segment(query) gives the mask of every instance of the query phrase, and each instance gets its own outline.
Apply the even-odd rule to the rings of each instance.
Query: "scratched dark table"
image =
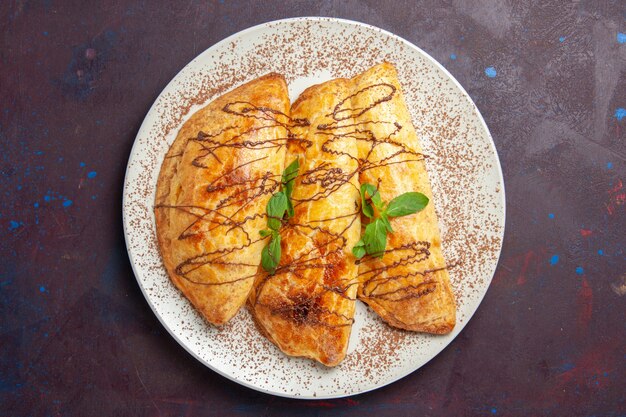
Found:
[[[254,7],[242,1],[199,2],[83,1],[0,1],[0,195],[0,416],[101,416],[318,415],[331,412],[344,416],[452,415],[545,416],[626,416],[626,254],[625,166],[626,150],[626,2],[434,1],[421,3],[382,1],[255,2]],[[334,16],[370,23],[410,40],[444,65],[468,91],[490,127],[503,167],[507,197],[506,235],[499,266],[484,300],[473,319],[451,345],[419,371],[374,392],[337,400],[303,401],[273,397],[239,386],[201,365],[168,335],[144,300],[127,259],[121,221],[122,184],[128,156],[139,127],[153,101],[173,76],[195,56],[220,40],[247,27],[275,19],[310,15]]]

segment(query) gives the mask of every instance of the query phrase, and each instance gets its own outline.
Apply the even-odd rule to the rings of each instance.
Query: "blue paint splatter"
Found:
[[[624,33],[618,32],[616,38],[618,43],[622,44],[626,43],[626,34]]]
[[[22,189],[22,185],[17,185],[16,189],[19,191]]]
[[[559,255],[553,255],[550,259],[550,264],[552,265],[556,265],[559,261]]]
[[[549,213],[548,216],[550,219],[554,219],[555,217],[556,216],[552,213]]]
[[[67,200],[63,201],[62,205],[65,207],[69,207],[73,204],[72,200],[66,199]]]
[[[40,150],[36,151],[34,151],[34,154],[37,155],[42,155],[44,152]]]
[[[90,180],[91,179],[95,178],[97,176],[97,172],[96,171],[92,171],[87,174],[87,176]]]
[[[79,163],[80,167],[85,167],[86,166],[85,162],[81,162]]]
[[[560,37],[559,38],[559,42],[561,42],[561,43],[565,41],[566,37],[562,36]]]
[[[490,66],[491,67],[487,67],[484,72],[489,78],[493,78],[496,77],[497,73],[496,69],[494,67]]]
[[[619,121],[621,121],[625,116],[626,118],[626,109],[622,108],[617,108],[614,114],[614,117]]]
[[[601,249],[599,249],[597,253],[599,254],[597,255],[603,256],[604,254],[603,250]]]
[[[582,275],[584,273],[584,269],[583,268],[579,266],[579,267],[576,268],[576,272],[578,275]]]
[[[497,414],[497,409],[496,407],[492,407],[490,411],[491,411],[492,414]]]
[[[92,200],[96,200],[97,196],[96,195],[92,195],[91,198]]]
[[[561,372],[567,372],[575,368],[575,365],[572,363],[565,363],[559,368]]]
[[[20,227],[24,223],[13,220],[11,220],[9,226],[8,230],[11,231],[15,230]]]
[[[613,169],[613,164],[612,162],[608,162],[607,165],[607,169]]]
[[[39,208],[39,204],[40,203],[36,202],[32,205],[36,208]]]
[[[44,293],[46,290],[45,286],[41,285],[39,288],[39,291],[42,293]]]
[[[47,31],[43,31],[42,34],[47,37],[49,34]]]
[[[456,54],[452,53],[451,55],[450,53],[450,59],[452,60],[456,60],[457,58]]]
[[[51,196],[47,194],[47,195],[44,196],[44,201],[48,202],[52,201],[52,197]]]

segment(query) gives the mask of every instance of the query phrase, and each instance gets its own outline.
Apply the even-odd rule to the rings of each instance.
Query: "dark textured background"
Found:
[[[254,2],[140,1],[46,1],[0,1],[0,302],[0,416],[10,416],[297,415],[317,415],[330,411],[338,415],[371,416],[422,415],[508,415],[626,416],[626,265],[625,244],[626,8],[625,2],[435,1],[418,3],[385,1]],[[126,162],[140,123],[162,88],[193,57],[223,38],[252,25],[276,19],[304,15],[335,16],[367,22],[402,36],[425,50],[444,65],[469,92],[489,125],[502,161],[507,195],[507,229],[500,265],[482,305],[460,336],[428,365],[400,381],[371,393],[334,401],[299,401],[272,397],[241,387],[215,374],[187,354],[163,329],[141,295],[127,259],[121,223],[121,193]]]

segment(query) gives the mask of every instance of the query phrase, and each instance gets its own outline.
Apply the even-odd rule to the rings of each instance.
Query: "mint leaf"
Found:
[[[295,179],[297,177],[299,169],[299,161],[297,157],[283,172],[282,177],[282,182],[284,186],[284,192],[287,198],[287,211],[288,217],[293,217],[295,213],[291,198],[293,190]]]
[[[366,253],[365,245],[362,239],[355,244],[355,245],[352,250],[352,252],[356,258],[361,259]]]
[[[268,217],[267,224],[270,229],[277,231],[279,230],[281,225],[281,221],[288,207],[287,199],[286,195],[282,192],[278,192],[271,197],[267,205],[266,210]]]
[[[372,218],[374,215],[374,211],[372,206],[369,202],[370,199],[374,205],[381,211],[383,205],[382,200],[378,191],[376,187],[371,184],[367,183],[363,183],[360,188],[361,199],[362,203],[362,211],[368,218]],[[366,197],[366,193],[370,195],[369,201]]]
[[[299,168],[299,161],[297,158],[283,171],[282,178],[282,182],[285,188],[285,193],[288,198],[290,198],[292,194],[294,181],[298,174]]]
[[[266,237],[272,234],[272,231],[265,229],[260,231],[259,230],[259,234],[262,236],[260,237]]]
[[[370,223],[366,227],[365,232],[363,237],[363,241],[365,245],[366,252],[371,255],[377,257],[382,257],[386,248],[387,236],[387,231],[382,219],[377,219]]]
[[[281,255],[281,239],[280,235],[276,233],[272,237],[268,245],[265,246],[262,251],[262,257],[261,261],[263,269],[268,272],[272,274],[274,273],[279,263]]]
[[[429,201],[428,197],[421,193],[417,192],[408,192],[398,196],[389,202],[385,212],[388,216],[395,217],[405,216],[420,211],[426,207]]]
[[[383,213],[381,213],[381,218],[380,218],[384,225],[386,229],[389,233],[393,233],[393,230],[389,220],[387,214]]]
[[[269,250],[269,245],[267,245],[263,248],[262,252],[261,263],[264,270],[268,272],[273,274],[275,272],[276,266],[275,260],[272,257]]]

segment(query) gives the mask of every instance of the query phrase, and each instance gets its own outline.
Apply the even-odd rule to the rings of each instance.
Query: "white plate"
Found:
[[[224,376],[250,388],[280,396],[303,398],[334,398],[365,392],[393,382],[423,366],[455,338],[474,313],[486,292],[496,267],[501,247],[505,220],[505,202],[502,174],[496,150],[487,127],[473,102],[456,80],[430,56],[412,44],[384,30],[356,22],[330,18],[297,18],[266,23],[237,33],[206,50],[191,62],[168,84],[148,112],[135,141],[128,164],[124,186],[123,219],[128,252],[138,282],[153,311],[172,336],[190,353],[205,365]],[[347,359],[332,370],[308,360],[287,357],[259,334],[245,308],[221,330],[207,324],[168,279],[157,249],[153,208],[157,178],[163,158],[182,124],[199,108],[227,90],[271,71],[283,73],[288,81],[292,100],[307,86],[336,77],[350,77],[383,60],[396,64],[409,109],[425,152],[442,233],[446,258],[450,264],[458,264],[449,271],[458,302],[458,322],[453,332],[445,336],[432,336],[395,330],[385,324],[359,301]]]

